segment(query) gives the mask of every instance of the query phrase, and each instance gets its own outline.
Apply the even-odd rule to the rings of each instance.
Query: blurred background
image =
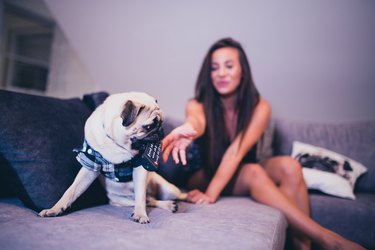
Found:
[[[289,0],[282,1],[260,0],[193,0],[187,1],[157,0],[153,1],[139,0],[0,0],[0,88],[21,92],[65,98],[77,97],[97,91],[106,91],[110,93],[129,91],[144,91],[155,96],[167,116],[183,119],[185,103],[193,96],[195,83],[200,66],[209,47],[217,40],[224,37],[231,37],[241,42],[249,58],[255,82],[262,95],[272,104],[274,116],[299,120],[337,122],[375,119],[375,1],[369,0],[321,0],[311,1]]]

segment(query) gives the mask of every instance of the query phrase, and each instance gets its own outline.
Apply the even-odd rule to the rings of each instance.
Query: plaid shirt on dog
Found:
[[[92,171],[98,172],[99,171],[105,176],[110,179],[114,180],[118,182],[127,182],[132,180],[133,167],[137,167],[132,160],[119,164],[114,164],[107,161],[100,153],[96,151],[84,140],[83,144],[81,148],[74,149],[73,151],[77,153],[76,159],[82,166]]]

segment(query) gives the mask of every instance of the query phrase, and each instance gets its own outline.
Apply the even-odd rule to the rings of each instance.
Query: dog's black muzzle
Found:
[[[164,137],[164,131],[160,123],[160,126],[152,132],[150,133],[145,137],[141,139],[133,138],[131,138],[131,142],[132,142],[131,148],[135,150],[139,150],[139,153],[142,153],[145,149],[147,144],[150,143],[160,143],[161,141]]]

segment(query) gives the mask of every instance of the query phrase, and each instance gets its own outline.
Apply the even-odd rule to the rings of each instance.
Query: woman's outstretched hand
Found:
[[[166,162],[171,151],[172,151],[172,157],[177,165],[181,159],[182,164],[186,166],[186,149],[188,145],[192,142],[197,133],[192,126],[188,123],[184,123],[182,126],[177,127],[168,134],[162,141],[163,161]]]

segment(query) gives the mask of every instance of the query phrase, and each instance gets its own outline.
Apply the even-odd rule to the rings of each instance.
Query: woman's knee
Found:
[[[263,168],[258,164],[247,164],[243,166],[243,173],[246,179],[246,180],[250,186],[257,185],[262,185],[265,181],[269,179],[269,178],[267,174]]]
[[[282,178],[290,183],[295,183],[297,184],[303,181],[303,177],[302,170],[301,166],[298,161],[293,158],[288,156],[285,156],[280,158],[280,167]]]

